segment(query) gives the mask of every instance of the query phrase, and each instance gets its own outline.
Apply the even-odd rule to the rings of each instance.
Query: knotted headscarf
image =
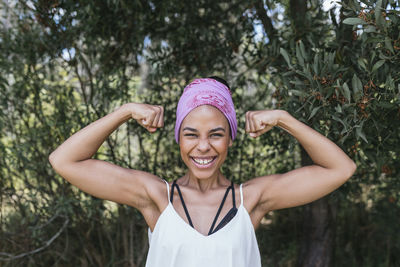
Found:
[[[199,79],[196,79],[185,87],[183,94],[182,94],[178,103],[176,115],[175,134],[176,143],[179,143],[179,133],[182,122],[189,113],[191,111],[197,107],[203,105],[210,105],[215,107],[222,112],[229,122],[232,140],[234,140],[237,134],[237,125],[236,114],[230,91],[226,85],[211,78],[203,78]]]

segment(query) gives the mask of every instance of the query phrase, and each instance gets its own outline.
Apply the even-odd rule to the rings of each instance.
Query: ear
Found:
[[[229,139],[229,145],[227,146],[231,147],[233,143],[231,136]]]

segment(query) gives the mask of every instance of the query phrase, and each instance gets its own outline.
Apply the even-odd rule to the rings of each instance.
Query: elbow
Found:
[[[354,161],[351,160],[346,166],[345,179],[347,180],[351,178],[355,172],[357,168],[357,166]]]
[[[351,174],[352,176],[355,172],[357,168],[357,166],[353,160],[352,162],[352,166],[351,164],[352,168]]]
[[[50,163],[54,170],[55,169],[56,171],[58,164],[58,158],[54,150],[49,156],[48,159]]]
[[[55,162],[55,157],[54,152],[53,152],[49,155],[48,160],[53,168],[54,168]]]

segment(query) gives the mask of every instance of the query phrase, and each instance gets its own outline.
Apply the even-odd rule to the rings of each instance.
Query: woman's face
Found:
[[[183,160],[189,169],[190,174],[199,179],[205,179],[218,176],[220,168],[227,156],[228,148],[232,145],[229,124],[225,116],[215,107],[208,105],[203,105],[194,109],[186,116],[181,125],[180,130],[179,142],[181,155]]]

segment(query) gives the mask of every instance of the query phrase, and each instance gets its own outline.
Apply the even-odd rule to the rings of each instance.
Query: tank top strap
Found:
[[[180,189],[178,184],[175,182],[178,180],[174,180],[172,185],[171,188],[171,192],[170,201],[171,205],[173,203],[174,189],[176,186],[181,202],[181,203],[183,207],[189,223],[192,228],[194,228],[194,226],[193,224],[187,208],[184,200]]]
[[[240,184],[240,197],[241,201],[240,205],[243,205],[243,195],[242,188],[242,184]]]
[[[235,192],[235,188],[232,180],[231,184],[232,192],[232,196],[233,208],[236,208]]]
[[[169,183],[165,180],[164,179],[162,180],[166,183],[167,189],[168,200],[170,203],[170,196]]]

